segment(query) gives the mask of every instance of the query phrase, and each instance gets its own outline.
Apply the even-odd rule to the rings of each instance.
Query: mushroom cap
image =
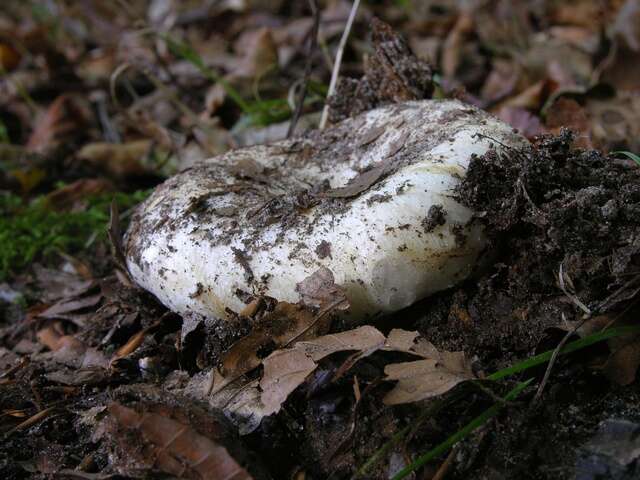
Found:
[[[127,265],[133,280],[174,311],[223,318],[244,308],[247,295],[267,295],[282,301],[297,302],[300,298],[295,286],[323,267],[329,269],[350,300],[350,314],[357,318],[399,310],[430,294],[450,287],[469,276],[486,246],[482,228],[473,218],[473,212],[456,201],[455,188],[463,178],[472,155],[482,155],[490,149],[502,150],[524,146],[528,142],[509,126],[475,107],[453,100],[426,100],[393,105],[372,110],[322,131],[268,145],[238,149],[207,160],[167,180],[136,210],[125,238]]]

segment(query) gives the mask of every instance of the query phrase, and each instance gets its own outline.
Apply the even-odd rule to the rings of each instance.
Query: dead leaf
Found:
[[[481,97],[488,102],[496,102],[504,99],[513,93],[517,87],[521,72],[517,65],[509,61],[497,59],[493,63],[493,68],[483,85],[481,93]]]
[[[48,194],[45,198],[48,205],[57,210],[75,210],[82,202],[86,201],[87,197],[109,192],[113,190],[113,185],[108,181],[104,179],[81,179],[61,187]]]
[[[591,125],[586,110],[574,100],[566,97],[560,97],[547,109],[546,125],[550,128],[553,133],[558,134],[562,128],[569,128],[576,133],[576,146],[583,148],[594,148],[591,139]]]
[[[496,116],[518,130],[519,133],[530,139],[541,134],[546,133],[546,130],[539,117],[533,114],[529,111],[520,107],[503,106],[496,114]]]
[[[149,175],[150,171],[144,160],[151,150],[152,142],[149,140],[137,140],[123,144],[119,144],[100,142],[90,143],[82,147],[77,154],[78,159],[85,162],[114,179],[120,180],[130,177]]]
[[[634,381],[640,364],[640,335],[631,333],[611,338],[606,342],[610,351],[603,365],[600,363],[597,368],[602,368],[604,375],[611,381],[619,385],[629,385]],[[616,315],[606,314],[594,316],[586,321],[567,322],[558,326],[561,330],[570,331],[579,326],[576,332],[581,338],[612,328],[637,325],[637,309],[631,309],[621,314]]]
[[[59,323],[52,323],[37,331],[36,336],[39,342],[53,351],[57,351],[63,348],[67,348],[74,349],[80,352],[84,352],[85,347],[81,342],[71,335],[65,335]]]
[[[233,458],[225,447],[200,434],[191,426],[157,413],[147,412],[138,413],[137,411],[117,403],[113,403],[107,407],[109,413],[121,429],[137,432],[140,436],[144,445],[128,443],[132,441],[123,436],[122,440],[130,448],[139,452],[142,446],[142,453],[151,466],[169,474],[185,478],[219,480],[252,480],[252,476]]]
[[[362,173],[350,180],[346,186],[332,189],[325,191],[320,195],[333,198],[348,198],[358,196],[380,180],[389,173],[389,165],[385,164],[379,164]]]
[[[640,151],[640,96],[631,92],[618,91],[616,97],[603,100],[589,99],[586,105],[586,110],[591,122],[591,127],[593,142],[596,147],[606,151],[611,150],[629,150],[635,152]]]
[[[463,352],[448,352],[444,351],[439,353],[439,357],[409,362],[390,364],[385,367],[386,380],[390,381],[397,380],[398,382],[392,390],[384,397],[383,402],[387,405],[393,405],[420,401],[440,395],[448,391],[461,382],[475,378],[470,365]]]
[[[353,330],[319,337],[313,340],[298,342],[290,349],[280,350],[274,352],[263,361],[264,372],[260,385],[262,392],[261,399],[264,406],[266,415],[278,412],[282,404],[286,399],[317,367],[317,362],[327,356],[337,352],[353,350],[372,353],[385,345],[386,339],[378,330],[370,326],[364,326]]]
[[[214,370],[210,392],[214,394],[239,377],[258,367],[262,361],[259,355],[265,348],[276,348],[285,344],[295,338],[313,337],[316,331],[314,325],[318,319],[312,311],[302,306],[285,302],[279,302],[273,311],[257,321],[251,333],[238,341],[224,354],[222,361],[222,366],[220,370]],[[326,328],[326,325],[317,325],[318,328]]]
[[[556,87],[552,81],[546,80],[541,80],[529,86],[522,91],[500,103],[500,108],[509,107],[513,107],[535,111],[539,110],[548,96]]]
[[[49,307],[37,315],[38,318],[55,319],[64,319],[72,321],[80,326],[84,326],[84,315],[71,315],[72,313],[97,306],[101,301],[103,296],[100,292],[99,294],[77,297],[66,298],[59,301]]]
[[[415,331],[408,331],[401,329],[394,329],[390,331],[382,350],[402,352],[420,356],[424,358],[437,358],[439,354],[438,350],[431,342],[420,336],[419,332]]]
[[[618,341],[612,339],[609,344],[613,351],[607,360],[604,366],[604,373],[608,379],[619,385],[625,386],[634,383],[640,363],[640,338],[636,336],[632,339],[622,339]]]
[[[636,52],[640,52],[640,3],[636,0],[627,0],[620,9],[611,28],[610,35],[623,41],[628,48]]]
[[[474,21],[472,16],[465,12],[461,13],[452,29],[450,31],[444,43],[441,64],[443,74],[447,77],[453,78],[461,61],[461,50],[469,35],[473,32],[474,26]]]
[[[94,281],[83,277],[77,273],[71,273],[67,271],[54,270],[45,268],[36,263],[33,268],[36,278],[35,277],[37,287],[43,291],[42,300],[48,302],[75,297],[79,297],[89,292],[95,285]]]
[[[111,360],[112,363],[117,360],[126,356],[132,353],[142,344],[144,340],[149,334],[154,332],[163,322],[163,317],[149,326],[139,331],[130,337],[128,341],[115,352]]]
[[[301,302],[306,305],[319,308],[324,308],[332,304],[336,310],[344,310],[348,309],[349,305],[343,289],[335,284],[334,276],[330,269],[323,266],[311,275],[296,285],[296,292],[300,293]]]
[[[278,67],[278,50],[271,31],[269,28],[264,27],[256,31],[247,33],[239,39],[236,45],[242,57],[237,66],[231,73],[231,77],[238,78],[245,78],[258,79],[262,77],[270,71]]]
[[[6,43],[2,42],[0,45],[0,70],[7,72],[12,70],[19,64],[21,57],[19,53],[10,45]]]
[[[44,113],[40,115],[36,121],[33,131],[27,142],[27,149],[31,151],[40,153],[56,148],[69,135],[80,129],[88,122],[91,117],[91,113],[86,99],[68,94],[64,94],[59,96],[52,102]]]

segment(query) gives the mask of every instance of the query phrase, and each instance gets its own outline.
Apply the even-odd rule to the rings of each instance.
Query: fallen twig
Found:
[[[347,40],[354,21],[359,6],[360,0],[354,0],[347,22],[346,26],[340,41],[335,60],[329,88],[327,95],[327,101],[325,104],[319,126],[320,130],[324,129],[328,120],[329,108],[328,100],[335,92],[336,87],[343,55]]]

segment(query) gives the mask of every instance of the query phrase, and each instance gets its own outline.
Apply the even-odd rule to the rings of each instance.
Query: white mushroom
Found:
[[[125,241],[127,264],[133,279],[172,310],[225,318],[232,311],[242,310],[247,294],[265,294],[283,301],[300,301],[296,285],[322,267],[328,268],[347,294],[354,317],[399,310],[433,293],[450,287],[470,275],[486,244],[481,227],[471,220],[473,212],[456,201],[454,190],[464,176],[472,154],[481,155],[488,150],[523,146],[527,142],[507,125],[469,105],[450,100],[428,100],[382,107],[345,121],[325,131],[269,145],[236,150],[208,160],[167,180],[139,207],[132,220]]]

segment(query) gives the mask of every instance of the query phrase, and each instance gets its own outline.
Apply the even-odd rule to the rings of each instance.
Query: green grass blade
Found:
[[[495,404],[437,446],[431,450],[420,456],[413,462],[404,468],[394,476],[392,480],[399,480],[403,479],[433,459],[438,457],[447,451],[454,445],[465,438],[475,430],[497,415],[504,405],[504,403],[497,403]],[[513,401],[534,379],[530,379],[524,382],[521,382],[503,397],[504,402]]]
[[[439,401],[435,406],[431,406],[425,409],[415,421],[398,432],[369,458],[360,468],[352,478],[361,478],[376,464],[380,461],[389,450],[403,439],[416,425],[421,423],[429,417],[436,413],[445,405],[443,401]],[[571,353],[605,340],[627,334],[640,333],[640,326],[615,327],[566,344],[560,351],[560,355]],[[555,350],[549,350],[547,351],[489,375],[485,380],[499,380],[542,364],[548,362],[551,358]]]
[[[559,354],[564,355],[581,349],[602,341],[615,337],[627,334],[640,333],[640,326],[630,326],[626,327],[620,327],[608,329],[588,336],[584,338],[574,341],[566,345],[560,350]],[[498,380],[512,375],[547,362],[548,362],[553,354],[554,350],[549,350],[506,368],[498,371],[486,377],[487,380]]]
[[[177,40],[167,34],[159,35],[167,44],[172,54],[187,61],[197,68],[206,78],[212,82],[219,82],[222,86],[227,94],[237,105],[244,113],[248,114],[252,113],[253,109],[249,105],[242,97],[237,90],[230,85],[227,81],[207,66],[199,54],[188,44]]]
[[[639,155],[632,152],[626,151],[615,151],[610,154],[614,155],[618,154],[623,155],[634,161],[634,162],[640,166],[640,157]]]

